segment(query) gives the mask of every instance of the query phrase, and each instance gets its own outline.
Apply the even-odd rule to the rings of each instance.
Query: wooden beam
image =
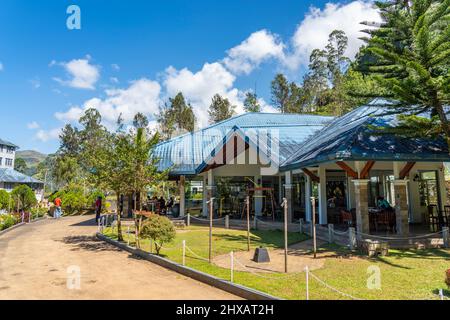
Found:
[[[307,175],[311,178],[311,180],[317,183],[320,183],[320,178],[314,174],[314,173],[307,169],[305,168],[300,169]]]
[[[360,174],[360,179],[367,179],[369,176],[370,171],[374,165],[375,163],[375,161],[368,161],[365,165],[363,169]]]
[[[411,170],[414,166],[416,162],[407,162],[407,163],[403,169],[401,171],[399,175],[399,179],[403,179],[409,174]]]
[[[355,179],[358,179],[358,172],[355,171],[349,166],[344,162],[342,161],[337,161],[336,164],[340,167],[345,171],[346,171],[349,176]]]

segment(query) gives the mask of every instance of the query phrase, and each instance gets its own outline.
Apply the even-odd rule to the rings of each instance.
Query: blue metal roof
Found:
[[[442,162],[450,160],[448,146],[444,138],[433,139],[427,138],[409,138],[387,134],[381,134],[376,127],[394,127],[398,122],[396,116],[389,107],[390,102],[382,99],[375,99],[374,101],[330,122],[326,127],[305,142],[296,153],[282,163],[281,170],[290,170],[315,165],[326,162],[342,160],[415,161],[437,161]]]
[[[43,182],[23,174],[10,168],[0,168],[0,182],[15,183],[29,184],[32,183],[43,184]]]
[[[183,135],[161,143],[156,146],[153,155],[161,160],[158,165],[161,171],[165,170],[170,168],[170,175],[196,175],[204,168],[207,161],[210,157],[214,155],[214,150],[224,145],[232,134],[236,132],[243,135],[250,130],[254,131],[256,135],[263,134],[272,129],[276,129],[279,135],[279,141],[280,161],[283,161],[293,154],[304,141],[313,134],[323,128],[325,124],[331,121],[333,117],[310,115],[292,114],[246,113],[210,126],[201,130]],[[249,141],[247,136],[247,142],[257,145],[257,141]]]
[[[8,141],[1,139],[0,140],[0,146],[2,145],[12,147],[16,149],[19,147],[14,144]]]

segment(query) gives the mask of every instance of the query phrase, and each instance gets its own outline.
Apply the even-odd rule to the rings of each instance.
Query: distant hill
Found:
[[[33,150],[22,150],[16,152],[16,158],[22,158],[26,163],[28,168],[27,173],[28,175],[33,176],[36,172],[37,166],[43,161],[47,158],[47,155]]]

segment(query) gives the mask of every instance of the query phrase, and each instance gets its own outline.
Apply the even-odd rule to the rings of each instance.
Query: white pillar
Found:
[[[293,186],[292,181],[293,181],[292,176],[292,171],[286,171],[285,174],[285,178],[286,182],[284,188],[285,186],[285,198],[287,199],[288,211],[288,223],[291,223],[292,221],[293,206],[292,191]]]
[[[255,215],[260,216],[262,215],[262,205],[263,207],[262,191],[255,191],[254,204],[255,211]],[[257,185],[254,186],[256,187],[261,187],[262,185],[262,177],[261,175],[258,175],[254,176],[254,181]]]
[[[353,180],[355,187],[356,221],[356,227],[358,232],[361,233],[369,234],[370,230],[369,218],[368,205],[368,187],[369,179],[360,179],[358,180]]]
[[[312,221],[311,206],[312,186],[311,183],[311,178],[307,175],[306,174],[305,187],[305,212],[306,214],[305,219],[307,222],[311,222]]]
[[[185,176],[180,176],[179,184],[180,202],[180,217],[184,217],[185,215]]]
[[[397,233],[406,236],[409,234],[408,207],[407,196],[407,186],[408,180],[394,180],[395,200],[395,205],[396,225]]]
[[[278,202],[281,203],[283,198],[283,188],[282,179],[282,175],[279,175],[279,189]]]
[[[353,182],[353,178],[349,177],[347,179],[347,209],[350,210],[356,207],[355,198],[355,187]]]
[[[327,205],[326,184],[326,170],[324,167],[320,166],[318,172],[320,180],[319,187],[319,222],[322,226],[323,225],[327,224]]]
[[[413,223],[422,223],[423,218],[422,215],[420,202],[419,183],[418,181],[413,181],[418,171],[413,169],[410,173],[409,177],[408,190],[408,196],[410,211],[410,221]]]

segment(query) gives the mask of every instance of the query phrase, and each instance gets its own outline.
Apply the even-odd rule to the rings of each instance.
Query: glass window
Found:
[[[426,206],[434,204],[438,204],[438,190],[437,175],[435,171],[431,171],[427,172],[421,172],[420,175],[419,187],[420,199],[421,206]]]

